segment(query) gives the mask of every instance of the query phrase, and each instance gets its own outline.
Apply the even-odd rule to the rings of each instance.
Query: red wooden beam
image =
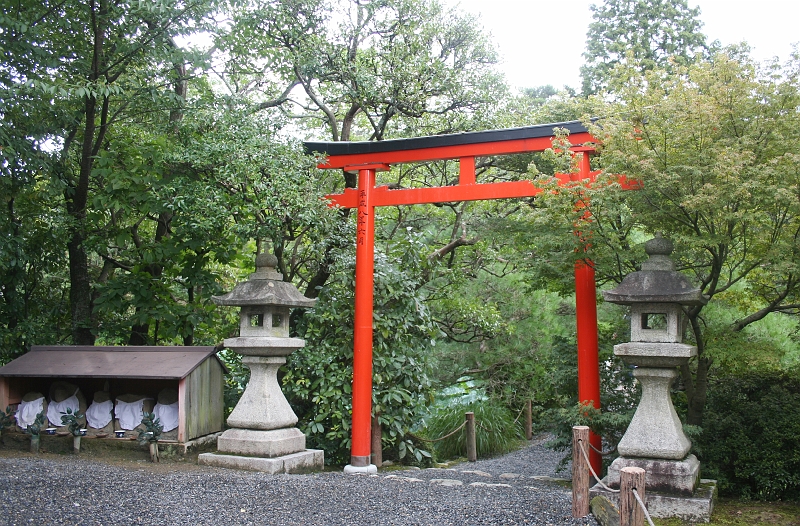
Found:
[[[488,183],[478,184],[461,184],[452,186],[402,189],[391,189],[387,186],[380,186],[372,189],[371,198],[372,206],[394,206],[418,204],[511,198],[534,197],[543,191],[530,180]],[[331,201],[330,206],[345,208],[358,208],[358,189],[346,189],[342,194],[331,194],[324,196]],[[577,181],[568,174],[555,174],[560,186],[573,184]],[[619,176],[619,183],[626,189],[637,189],[639,184],[637,180],[630,181],[623,176]],[[589,172],[586,179],[590,184],[596,181],[599,171]]]

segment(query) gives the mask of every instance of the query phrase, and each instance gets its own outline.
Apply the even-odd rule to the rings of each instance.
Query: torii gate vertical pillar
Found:
[[[595,272],[589,260],[581,260],[576,263],[574,272],[575,276],[577,332],[578,390],[579,402],[583,404],[592,404],[594,408],[600,409],[599,359],[598,340]],[[600,474],[602,466],[601,449],[601,437],[590,432],[590,443],[593,447],[589,453],[590,462],[596,473]],[[590,159],[589,152],[585,151],[580,160],[580,170],[578,176],[582,179],[588,179],[590,175]]]
[[[357,239],[356,250],[353,378],[352,391],[351,460],[343,471],[350,473],[355,472],[376,473],[378,468],[371,461],[371,414],[372,380],[374,269],[374,205],[371,198],[375,183],[376,170],[388,170],[388,166],[380,164],[356,167],[345,171],[358,171]]]

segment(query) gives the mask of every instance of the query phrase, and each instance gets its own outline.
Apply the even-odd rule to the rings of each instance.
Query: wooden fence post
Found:
[[[572,429],[573,436],[572,453],[572,514],[573,518],[583,517],[589,514],[589,482],[590,478],[589,467],[583,454],[580,448],[587,448],[589,443],[589,426],[574,426]]]
[[[371,463],[380,468],[382,464],[382,430],[379,418],[379,414],[375,414],[372,418],[371,427]]]
[[[465,433],[467,458],[469,462],[475,462],[477,459],[476,436],[475,420],[473,411],[465,413],[466,422]]]
[[[525,407],[525,436],[528,441],[532,440],[532,401],[527,399]]]
[[[633,493],[634,488],[643,502],[645,502],[645,470],[637,467],[625,467],[620,470],[620,505],[619,509],[620,517],[620,526],[643,526],[644,522],[644,514]]]

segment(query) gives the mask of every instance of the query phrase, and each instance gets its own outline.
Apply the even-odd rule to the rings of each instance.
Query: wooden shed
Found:
[[[152,346],[105,347],[99,346],[33,346],[31,351],[0,368],[0,408],[20,403],[25,394],[32,391],[47,393],[52,383],[61,380],[76,384],[89,400],[92,393],[103,390],[107,387],[112,397],[133,393],[155,397],[163,388],[177,389],[179,409],[178,443],[224,430],[224,409],[223,392],[225,368],[216,355],[216,347]]]

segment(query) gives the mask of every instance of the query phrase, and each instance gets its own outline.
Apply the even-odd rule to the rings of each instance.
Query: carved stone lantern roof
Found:
[[[215,304],[225,306],[267,306],[272,305],[276,306],[309,308],[315,306],[316,300],[305,297],[293,284],[283,281],[283,275],[275,270],[277,263],[277,259],[273,254],[261,253],[256,257],[256,272],[249,276],[249,280],[237,284],[232,291],[220,296],[212,296],[212,300]]]
[[[627,275],[617,287],[609,291],[603,291],[604,299],[611,303],[629,305],[643,303],[674,303],[684,305],[704,305],[709,300],[703,296],[699,288],[694,287],[684,275],[676,271],[674,263],[669,256],[673,250],[673,244],[671,240],[662,237],[658,231],[654,238],[645,243],[645,250],[649,257],[647,261],[643,262],[641,270]]]

